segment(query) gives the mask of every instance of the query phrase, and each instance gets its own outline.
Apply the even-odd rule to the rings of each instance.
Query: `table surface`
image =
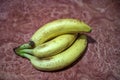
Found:
[[[0,54],[0,80],[119,80],[120,78],[120,24],[120,0],[0,0]],[[66,69],[54,72],[45,72],[39,71],[32,67],[31,63],[26,59],[16,55],[12,49],[16,47],[23,43],[28,42],[33,33],[39,28],[43,25],[53,20],[59,19],[62,18],[73,18],[78,19],[85,22],[93,28],[92,32],[88,34],[88,47],[84,55],[81,59],[77,60],[76,64]]]

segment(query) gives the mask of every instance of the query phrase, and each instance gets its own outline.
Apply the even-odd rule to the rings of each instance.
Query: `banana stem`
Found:
[[[20,51],[23,49],[32,47],[28,44],[24,44],[20,46],[13,49],[16,54],[22,53]]]
[[[37,58],[35,57],[30,54],[23,52],[20,50],[17,51],[17,47],[15,50],[14,48],[15,53],[20,56],[23,57],[24,57],[30,60],[34,58]]]
[[[32,54],[33,49],[23,49],[18,51],[20,52],[18,53],[27,53]]]
[[[29,54],[25,53],[22,53],[20,54],[19,55],[26,58],[30,60],[37,58]]]
[[[24,49],[30,49],[35,47],[35,43],[33,41],[29,41],[28,43],[23,44],[16,48],[19,50]]]
[[[20,50],[23,49],[28,49],[33,47],[28,43],[24,44],[23,44],[17,48]]]

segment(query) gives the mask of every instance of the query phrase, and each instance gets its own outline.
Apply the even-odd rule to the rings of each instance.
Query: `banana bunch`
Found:
[[[15,53],[20,56],[24,57],[30,60],[31,63],[36,69],[44,71],[53,71],[62,69],[68,66],[74,62],[74,61],[78,59],[81,54],[83,53],[87,46],[87,39],[86,35],[82,34],[83,33],[87,32],[91,32],[92,29],[86,24],[84,22],[74,19],[59,19],[48,23],[44,25],[34,33],[29,42],[21,45],[18,47],[14,49]]]

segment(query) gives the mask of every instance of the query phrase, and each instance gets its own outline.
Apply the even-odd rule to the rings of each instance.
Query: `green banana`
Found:
[[[29,53],[37,57],[41,58],[45,57],[49,57],[57,54],[69,47],[75,40],[77,36],[77,34],[65,34],[61,35],[53,39],[38,46],[32,49],[27,49],[19,50],[19,53]]]
[[[26,43],[28,44],[26,47],[26,44],[21,45],[24,46],[23,48],[22,46],[22,50],[24,48],[29,49],[27,48],[32,48],[37,46],[54,37],[58,36],[62,34],[69,33],[75,33],[90,32],[92,30],[91,27],[86,24],[82,21],[80,21],[76,19],[59,19],[48,23],[44,25],[36,31],[33,35],[30,40],[30,43],[32,43],[32,44]],[[21,46],[19,48],[21,49]]]
[[[53,71],[65,68],[66,67],[73,63],[74,61],[78,59],[81,54],[82,54],[85,49],[87,45],[87,37],[85,35],[81,35],[81,36],[77,38],[77,40],[70,46],[72,47],[70,47],[64,51],[54,56],[41,59],[26,53],[19,53],[18,55],[22,56],[29,59],[34,67],[39,70],[48,71]]]

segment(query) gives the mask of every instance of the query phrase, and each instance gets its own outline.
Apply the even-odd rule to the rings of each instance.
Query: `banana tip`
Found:
[[[30,46],[35,47],[35,45],[34,41],[30,40],[29,43]]]

